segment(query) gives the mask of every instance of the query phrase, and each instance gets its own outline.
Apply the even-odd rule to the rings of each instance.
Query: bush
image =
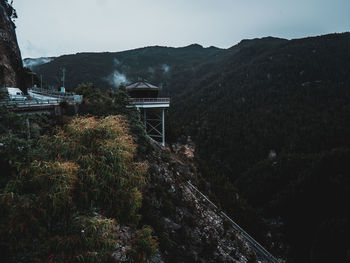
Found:
[[[133,241],[133,250],[130,251],[130,257],[133,263],[134,262],[147,262],[147,260],[151,258],[156,253],[158,246],[158,245],[157,241],[153,238],[152,233],[153,232],[152,228],[148,226],[144,226],[142,229],[137,231],[136,236]]]
[[[0,218],[0,248],[9,253],[9,261],[25,262],[106,262],[110,257],[117,241],[113,230],[115,222],[134,225],[138,224],[139,216],[137,212],[141,205],[142,197],[139,189],[144,185],[145,164],[133,162],[136,148],[132,138],[128,133],[129,129],[126,119],[121,116],[112,116],[104,118],[91,118],[76,117],[63,129],[58,129],[55,136],[47,136],[40,140],[36,154],[28,157],[32,161],[18,165],[18,173],[12,180],[7,183],[0,196],[0,213],[5,216]],[[139,237],[135,242],[137,252],[136,257],[145,258],[152,254],[157,246],[149,228],[144,228],[137,233]]]

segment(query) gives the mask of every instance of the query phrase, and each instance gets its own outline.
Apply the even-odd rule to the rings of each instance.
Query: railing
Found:
[[[58,91],[54,89],[47,89],[35,87],[31,87],[33,88],[28,89],[33,91],[36,92],[46,94],[55,95],[63,97],[67,97],[72,96],[75,94],[71,92],[65,92],[65,93]]]
[[[82,103],[83,96],[81,95],[77,95],[74,93],[63,93],[53,90],[37,88],[33,88],[28,90],[29,93],[33,93],[32,94],[31,96],[35,98],[36,97],[35,93],[37,93],[39,95],[49,97],[51,96],[55,98],[61,99],[61,101],[72,101],[76,103]]]
[[[49,99],[47,100],[2,100],[0,101],[0,105],[10,106],[23,107],[31,107],[47,105],[59,105],[62,101],[58,99]]]
[[[170,98],[131,98],[130,101],[131,104],[146,103],[170,103]]]
[[[260,244],[246,232],[224,212],[219,210],[217,206],[213,203],[201,192],[189,181],[187,181],[187,185],[186,185],[192,193],[195,192],[201,197],[203,201],[207,202],[214,210],[218,215],[224,218],[229,221],[232,225],[232,226],[236,231],[240,232],[244,239],[254,248],[256,252],[259,252],[261,256],[263,256],[265,260],[263,260],[263,262],[274,263],[279,263],[279,261],[271,254]]]

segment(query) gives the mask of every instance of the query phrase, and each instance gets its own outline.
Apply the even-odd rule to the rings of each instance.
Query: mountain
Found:
[[[350,183],[348,179],[350,155],[350,32],[291,40],[270,37],[242,41],[229,49],[207,48],[196,45],[181,48],[151,47],[115,53],[83,53],[58,57],[51,62],[38,66],[36,72],[43,75],[49,85],[59,85],[59,69],[65,67],[68,72],[68,88],[73,89],[81,82],[93,82],[97,88],[105,89],[127,82],[135,81],[140,77],[163,87],[162,94],[171,97],[172,101],[167,118],[167,140],[173,142],[191,136],[196,144],[196,154],[200,170],[203,175],[202,190],[221,205],[226,211],[264,244],[274,243],[273,252],[287,255],[289,262],[349,262],[349,247],[344,240],[350,229],[350,212],[346,202],[350,197]],[[251,211],[257,212],[264,220],[270,233],[266,234],[264,227],[257,223]],[[238,202],[247,204],[243,208]]]
[[[110,88],[117,87],[122,83],[126,84],[135,81],[141,78],[145,79],[156,84],[160,84],[166,80],[173,69],[177,70],[182,68],[185,63],[188,68],[194,66],[209,57],[216,57],[225,51],[216,47],[204,48],[199,45],[191,45],[183,48],[177,48],[161,47],[157,46],[137,49],[123,52],[89,53],[80,53],[73,55],[66,55],[55,58],[49,58],[53,60],[45,64],[37,65],[31,69],[39,75],[43,75],[44,80],[47,85],[57,86],[61,85],[61,72],[62,68],[66,68],[66,84],[68,90],[74,90],[81,82],[91,82],[97,87],[104,90]],[[35,59],[25,59],[25,64],[35,61],[43,61]]]
[[[350,61],[350,33],[343,33],[288,41],[276,39],[267,39],[244,41],[230,49],[230,53],[222,61],[200,65],[190,79],[184,89],[174,81],[169,86],[168,94],[172,94],[172,104],[169,115],[170,124],[167,130],[175,134],[169,134],[177,139],[178,134],[190,134],[197,144],[197,154],[201,160],[202,171],[211,183],[207,190],[214,193],[223,206],[243,225],[259,236],[259,230],[234,209],[234,194],[238,193],[243,198],[262,215],[287,247],[285,251],[290,262],[348,262],[349,247],[344,240],[350,229],[350,210],[346,204],[349,197],[350,183],[347,176],[350,172],[349,166],[350,132]],[[170,90],[176,86],[176,93]]]
[[[15,30],[15,26],[12,20],[13,17],[17,17],[15,11],[12,7],[7,0],[0,0],[0,86],[3,87],[5,86],[10,87],[22,87],[23,81],[23,67],[22,63],[21,54],[18,45]]]
[[[23,65],[31,70],[38,66],[42,65],[43,64],[51,62],[54,58],[50,57],[41,57],[39,58],[27,58],[23,60]]]

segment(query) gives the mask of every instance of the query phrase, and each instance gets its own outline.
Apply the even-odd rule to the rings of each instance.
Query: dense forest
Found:
[[[349,166],[350,148],[350,74],[350,32],[302,39],[288,40],[269,37],[261,39],[244,40],[230,49],[206,48],[196,45],[180,48],[152,47],[116,53],[82,53],[54,58],[51,62],[32,68],[39,74],[43,74],[48,85],[59,85],[59,68],[67,67],[70,88],[75,89],[80,82],[91,81],[100,89],[112,88],[123,82],[132,82],[142,78],[162,87],[162,94],[172,98],[166,129],[169,143],[191,136],[196,144],[196,155],[202,178],[202,188],[252,234],[265,244],[275,244],[270,247],[274,253],[287,255],[288,262],[349,262],[349,246],[345,239],[349,232],[349,207],[346,203],[350,196]]]
[[[350,81],[350,33],[289,41],[269,38],[259,40],[243,41],[237,46],[231,48],[231,53],[223,62],[200,65],[198,72],[202,72],[202,77],[189,84],[183,90],[179,85],[177,94],[173,96],[173,102],[170,115],[171,125],[177,127],[180,122],[179,132],[192,135],[196,142],[204,177],[212,183],[208,190],[213,191],[222,205],[243,224],[258,236],[258,230],[236,211],[232,195],[237,192],[246,199],[265,219],[289,245],[287,251],[289,262],[346,262],[348,247],[344,239],[349,230],[349,210],[345,200],[349,199],[350,182],[348,177],[349,171],[350,121],[349,117]]]
[[[195,66],[202,61],[210,57],[215,58],[225,51],[214,47],[207,48],[203,48],[199,45],[192,45],[182,48],[175,48],[155,46],[137,49],[123,52],[87,53],[78,53],[74,55],[66,55],[55,58],[24,59],[24,64],[31,68],[38,76],[43,75],[44,85],[59,87],[61,84],[62,67],[66,69],[66,86],[68,90],[74,90],[81,82],[92,83],[98,88],[104,90],[111,88],[116,88],[121,84],[126,84],[143,79],[147,79],[148,81],[157,85],[162,85],[170,76],[176,66],[175,71],[183,70],[183,64],[188,69]],[[35,84],[40,85],[39,79],[37,79]]]

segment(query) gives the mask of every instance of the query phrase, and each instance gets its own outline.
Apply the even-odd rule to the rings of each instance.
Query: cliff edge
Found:
[[[23,66],[20,52],[15,31],[15,25],[12,20],[12,18],[15,12],[11,5],[5,0],[0,0],[0,87],[15,87],[22,88],[23,70]]]

